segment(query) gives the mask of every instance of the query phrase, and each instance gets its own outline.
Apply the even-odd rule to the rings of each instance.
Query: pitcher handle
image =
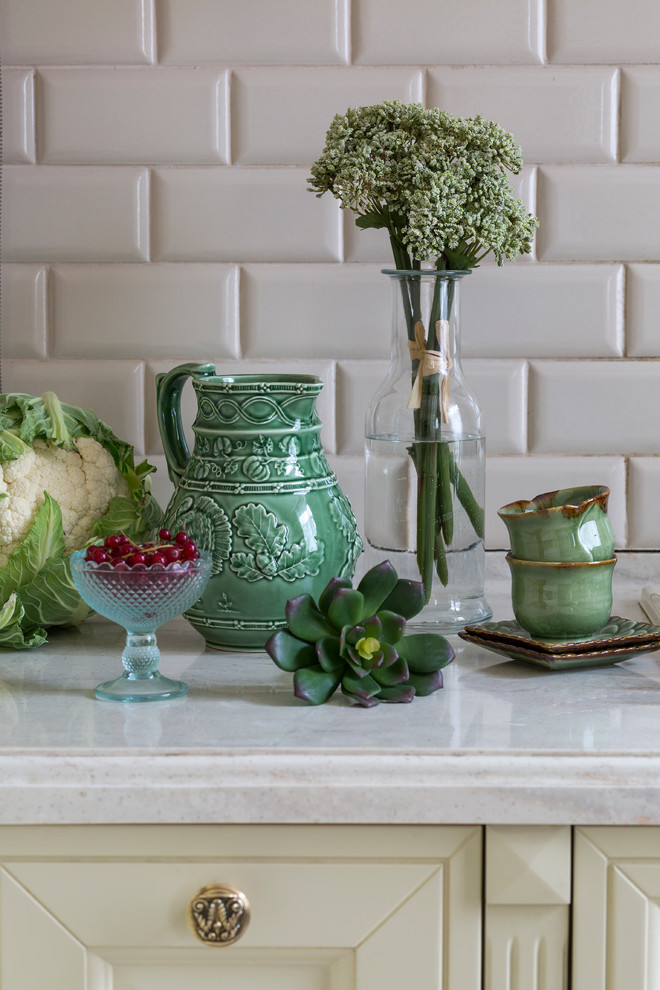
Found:
[[[169,477],[175,485],[179,482],[190,459],[190,453],[185,437],[181,415],[181,397],[183,388],[188,378],[202,378],[214,376],[216,372],[215,365],[186,363],[178,366],[166,373],[161,373],[156,376],[157,404],[157,415],[159,429],[167,462]]]

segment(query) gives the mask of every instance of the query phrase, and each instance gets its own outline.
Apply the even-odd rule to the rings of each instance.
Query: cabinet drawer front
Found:
[[[0,829],[0,990],[31,990],[46,984],[54,990],[179,990],[184,984],[195,990],[377,990],[414,983],[417,990],[477,990],[480,982],[481,896],[481,832],[479,828],[437,827],[298,827],[122,826],[112,829],[91,826],[66,828]],[[191,899],[208,884],[228,884],[248,897],[251,915],[243,936],[232,945],[202,945],[189,926],[186,913]]]

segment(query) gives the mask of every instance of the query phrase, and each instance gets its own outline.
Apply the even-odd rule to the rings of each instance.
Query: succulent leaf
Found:
[[[393,644],[397,642],[404,634],[406,626],[406,619],[401,615],[389,610],[380,610],[375,618],[378,619],[381,625],[381,638],[387,642]],[[365,628],[367,628],[367,622],[365,622]],[[370,622],[373,620],[366,620]]]
[[[423,583],[406,579],[399,579],[388,596],[381,604],[381,609],[392,611],[402,616],[407,620],[418,614],[426,603]]]
[[[414,687],[407,684],[398,684],[386,687],[382,687],[379,696],[380,701],[393,703],[408,703],[414,700],[416,692]]]
[[[399,656],[397,649],[386,642],[381,642],[381,649],[383,653],[383,661],[382,666],[386,667],[390,666],[396,662]]]
[[[380,686],[374,678],[369,676],[359,678],[346,674],[342,680],[342,691],[358,699],[361,705],[373,698],[377,697],[380,691]]]
[[[407,681],[409,674],[409,669],[407,663],[402,657],[398,657],[394,662],[388,666],[383,666],[372,671],[372,675],[377,682],[382,686],[389,686],[402,683]]]
[[[407,683],[414,688],[417,695],[422,696],[430,695],[432,693],[443,687],[443,676],[441,671],[437,670],[429,673],[420,674],[411,672]]]
[[[332,673],[342,670],[345,665],[345,661],[340,652],[338,638],[328,636],[317,641],[316,646],[316,659],[319,665],[327,672]]]
[[[397,573],[390,561],[385,561],[370,569],[363,577],[358,586],[358,591],[364,596],[364,610],[362,614],[366,617],[375,614],[382,606],[397,584]]]
[[[373,637],[377,639],[387,639],[383,632],[382,624],[380,620],[377,616],[373,616],[364,620],[362,626],[365,631],[365,635],[369,637]]]
[[[303,594],[287,601],[285,612],[288,627],[292,634],[300,639],[312,643],[324,636],[336,634],[335,630],[328,620],[319,610],[309,594]]]
[[[327,615],[332,624],[339,629],[346,625],[356,626],[363,614],[364,598],[358,590],[340,588],[336,592],[328,607]]]
[[[329,606],[337,591],[341,588],[349,589],[352,587],[350,579],[338,577],[333,577],[328,583],[325,589],[320,595],[318,605],[321,612],[327,616]]]
[[[455,654],[447,640],[440,636],[426,633],[408,636],[399,642],[397,649],[399,654],[405,658],[412,672],[422,674],[436,671],[450,663],[454,658]]]
[[[302,641],[286,630],[278,630],[269,639],[265,645],[265,650],[277,665],[283,670],[290,672],[313,665],[317,663],[316,651],[312,645]]]
[[[326,672],[318,664],[311,667],[301,668],[294,673],[294,693],[296,697],[316,705],[322,704],[330,698],[340,683],[341,678],[337,674]]]

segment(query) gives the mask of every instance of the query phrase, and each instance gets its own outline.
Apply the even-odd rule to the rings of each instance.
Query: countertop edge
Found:
[[[660,825],[660,755],[643,753],[633,755],[429,753],[319,751],[305,752],[235,752],[189,753],[115,752],[103,754],[31,752],[0,755],[0,825],[75,824],[507,824]]]

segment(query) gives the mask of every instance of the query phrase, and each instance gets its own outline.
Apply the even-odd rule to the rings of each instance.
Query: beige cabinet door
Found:
[[[575,829],[574,856],[573,955],[573,990],[656,990],[660,985],[660,827],[581,827]]]
[[[0,990],[212,990],[386,990],[414,986],[416,990],[479,990],[481,979],[481,829],[472,827],[288,826],[73,826],[61,827],[0,828]],[[242,892],[250,902],[251,918],[241,938],[232,945],[204,944],[194,935],[185,918],[189,902],[200,889],[212,884],[225,884]]]

